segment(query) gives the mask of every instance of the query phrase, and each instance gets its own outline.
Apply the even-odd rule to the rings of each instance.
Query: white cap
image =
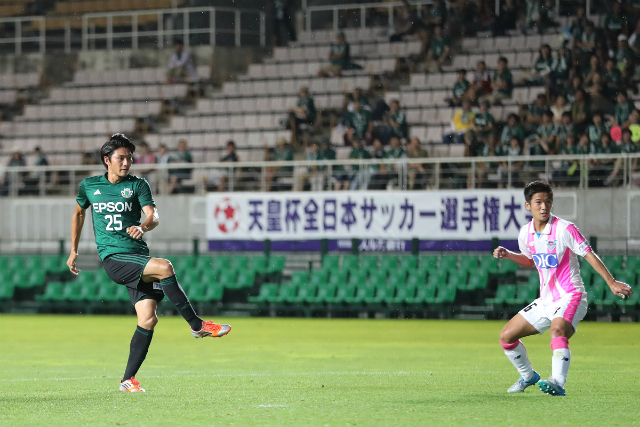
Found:
[[[628,39],[626,35],[622,34],[619,35],[617,40],[620,41],[627,41]]]

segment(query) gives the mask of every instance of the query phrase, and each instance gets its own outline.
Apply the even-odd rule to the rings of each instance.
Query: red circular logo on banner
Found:
[[[229,233],[238,229],[240,220],[240,206],[229,198],[225,198],[217,204],[214,211],[214,217],[217,223],[219,230],[223,233]]]

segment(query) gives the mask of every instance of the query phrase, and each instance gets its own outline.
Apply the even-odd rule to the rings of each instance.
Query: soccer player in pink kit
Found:
[[[543,181],[534,181],[524,188],[525,208],[531,212],[533,219],[521,228],[518,239],[520,255],[501,247],[496,248],[493,254],[495,258],[510,260],[524,267],[537,267],[540,277],[540,296],[511,319],[500,332],[500,343],[506,355],[522,376],[507,392],[522,392],[528,387],[537,383],[543,392],[555,396],[565,396],[564,387],[571,360],[571,354],[568,341],[575,332],[578,324],[587,313],[587,295],[580,274],[577,255],[583,256],[589,263],[605,280],[614,294],[623,298],[629,297],[633,291],[629,285],[615,280],[574,224],[552,215],[553,191],[550,185]],[[547,381],[540,381],[540,375],[534,370],[527,356],[527,351],[520,339],[524,337],[542,333],[549,329],[551,334],[552,364],[552,374]]]

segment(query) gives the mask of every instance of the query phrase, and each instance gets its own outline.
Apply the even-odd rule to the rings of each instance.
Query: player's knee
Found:
[[[170,277],[175,274],[175,272],[172,263],[168,260],[163,260],[163,261],[160,267],[160,272],[166,279],[166,277]]]
[[[500,342],[506,344],[512,344],[512,343],[516,342],[516,340],[511,329],[505,326],[501,331],[500,334]]]
[[[564,325],[552,325],[550,328],[550,335],[552,339],[556,337],[565,337],[569,338],[570,336],[570,331],[567,331]]]
[[[153,315],[148,317],[144,319],[141,323],[143,323],[141,326],[148,330],[153,330],[157,324],[158,323],[158,319],[156,315],[155,314]]]

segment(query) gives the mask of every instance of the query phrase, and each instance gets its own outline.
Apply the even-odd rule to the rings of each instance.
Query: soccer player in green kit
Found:
[[[156,314],[157,304],[166,295],[189,324],[193,337],[221,337],[229,333],[231,326],[202,320],[197,315],[176,278],[172,264],[168,260],[148,257],[149,251],[143,235],[155,229],[159,223],[159,217],[148,181],[129,174],[135,147],[124,134],[115,134],[101,148],[101,159],[107,170],[105,174],[84,179],[80,184],[76,207],[72,217],[71,235],[72,245],[67,264],[72,273],[77,275],[81,272],[76,267],[78,246],[87,210],[91,206],[96,245],[106,272],[113,281],[128,288],[130,299],[136,310],[138,322],[136,330],[131,341],[129,357],[124,376],[120,383],[120,392],[144,392],[135,376],[146,356],[158,320]],[[146,217],[144,222],[140,222],[143,211]]]

